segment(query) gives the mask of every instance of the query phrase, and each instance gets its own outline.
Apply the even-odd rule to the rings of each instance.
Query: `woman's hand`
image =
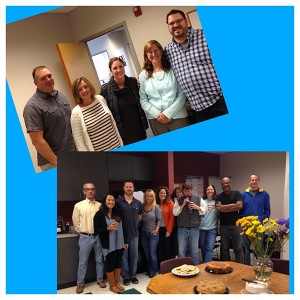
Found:
[[[124,248],[127,249],[128,249],[128,244],[124,244]]]
[[[118,223],[116,222],[114,222],[110,224],[107,228],[107,230],[114,230],[114,231],[118,230]]]
[[[168,232],[167,231],[165,236],[167,237],[170,237],[170,233]]]
[[[163,114],[164,113],[159,113],[159,115],[157,117],[157,121],[163,124],[166,124],[171,122],[172,121]]]

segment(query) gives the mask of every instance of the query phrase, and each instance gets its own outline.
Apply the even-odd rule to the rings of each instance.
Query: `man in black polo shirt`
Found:
[[[221,248],[221,260],[226,261],[230,261],[229,248],[230,250],[230,241],[232,242],[232,246],[235,254],[235,261],[240,263],[244,263],[243,250],[242,245],[241,228],[236,226],[236,222],[240,217],[239,209],[240,211],[243,206],[243,202],[241,193],[239,191],[231,190],[231,181],[229,177],[223,177],[221,180],[221,185],[223,192],[217,195],[216,200],[216,207],[220,212],[220,226]]]
[[[124,239],[125,244],[128,244],[128,248],[124,250],[121,269],[122,271],[122,276],[124,281],[124,285],[129,285],[130,281],[135,284],[139,283],[138,279],[136,278],[136,274],[138,258],[138,244],[139,234],[138,225],[140,220],[141,220],[143,208],[142,202],[138,200],[133,197],[134,187],[134,182],[128,181],[123,183],[124,196],[117,199],[117,206],[120,212],[122,220],[123,227]]]

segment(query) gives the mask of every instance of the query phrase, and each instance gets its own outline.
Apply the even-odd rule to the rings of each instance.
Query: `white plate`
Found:
[[[173,268],[175,269],[171,269],[173,270],[171,271],[174,275],[182,277],[190,277],[195,275],[199,273],[200,271],[200,269],[198,268],[193,272],[186,274],[177,273],[175,270],[177,268]]]
[[[241,294],[250,294],[255,295],[254,293],[249,293],[246,289],[242,289],[241,292]],[[272,291],[268,290],[267,291],[263,293],[259,293],[262,294],[274,294]],[[256,296],[257,295],[259,294],[256,294]]]

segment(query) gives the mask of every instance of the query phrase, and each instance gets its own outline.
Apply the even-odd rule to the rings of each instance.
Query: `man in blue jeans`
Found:
[[[200,216],[206,213],[207,209],[206,203],[197,195],[192,195],[193,185],[189,182],[185,182],[182,187],[183,196],[176,200],[173,208],[173,212],[174,216],[177,216],[178,236],[178,257],[183,257],[187,256],[187,247],[189,247],[190,254],[193,260],[195,265],[199,264],[199,251],[198,246],[199,238],[199,234]]]
[[[87,198],[75,204],[72,217],[73,223],[76,231],[80,234],[78,243],[79,247],[79,261],[77,277],[77,284],[76,293],[81,294],[84,290],[84,281],[87,269],[89,254],[94,247],[96,266],[97,280],[97,284],[102,288],[106,287],[103,277],[104,266],[102,248],[99,237],[94,231],[93,219],[95,214],[99,209],[101,205],[98,201],[95,200],[96,189],[93,183],[85,183],[83,186],[83,192]]]
[[[124,242],[128,245],[128,249],[125,249],[123,253],[121,269],[122,271],[122,276],[124,281],[124,285],[129,285],[131,281],[134,285],[140,283],[136,277],[137,264],[138,260],[138,247],[139,235],[138,224],[142,217],[143,207],[142,202],[138,200],[133,197],[134,187],[134,182],[128,181],[123,183],[124,196],[117,199],[117,206],[120,212],[121,217],[123,226]]]
[[[243,263],[244,261],[242,245],[241,228],[236,226],[236,221],[241,217],[239,212],[243,207],[243,202],[241,194],[239,191],[231,190],[231,179],[228,177],[223,177],[221,180],[221,185],[223,192],[217,195],[216,200],[216,208],[220,213],[220,227],[221,249],[221,261],[230,261],[230,252],[231,242],[234,251],[235,257],[235,262]]]

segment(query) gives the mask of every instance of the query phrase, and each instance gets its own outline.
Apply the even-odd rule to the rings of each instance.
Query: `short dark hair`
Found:
[[[134,182],[131,180],[125,180],[127,181],[123,181],[123,188],[125,185],[125,183],[130,182],[128,183],[132,183],[134,187]]]
[[[185,13],[181,10],[176,9],[172,9],[167,15],[166,18],[166,22],[168,25],[168,17],[173,14],[177,14],[177,13],[181,14],[184,19],[186,19],[186,17]]]
[[[192,190],[193,188],[192,183],[191,182],[187,182],[183,184],[182,189],[183,190]]]
[[[35,75],[36,71],[43,69],[48,69],[49,71],[49,68],[45,66],[38,66],[34,68],[32,72],[32,76],[34,80],[35,79]]]

